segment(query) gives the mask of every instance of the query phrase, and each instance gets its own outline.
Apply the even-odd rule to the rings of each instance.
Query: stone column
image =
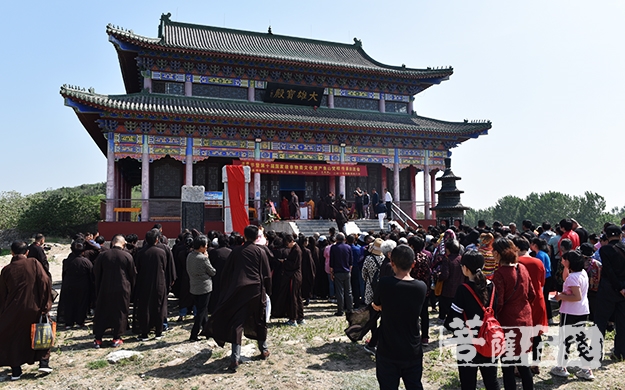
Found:
[[[410,96],[409,98],[408,109],[407,107],[408,114],[412,114],[414,110],[413,106],[414,100],[414,96]]]
[[[261,210],[261,199],[260,195],[261,189],[261,174],[258,172],[253,172],[253,184],[254,208],[256,209],[258,221],[262,222],[263,218]],[[256,161],[260,160],[260,154],[261,138],[257,138],[255,141],[254,158]]]
[[[399,164],[399,149],[395,147],[395,152],[393,172],[394,181],[393,190],[393,199],[395,204],[399,206],[400,204],[400,188],[399,177],[400,179],[399,172],[400,171]]]
[[[330,108],[334,108],[334,92],[332,88],[331,87],[328,91],[328,97],[327,95],[328,103],[328,107]]]
[[[185,81],[184,86],[185,92],[185,96],[192,96],[192,81]]]
[[[387,188],[387,169],[383,164],[381,167],[381,183],[379,192],[382,199],[381,199],[383,202],[384,198],[383,200],[384,189]]]
[[[385,98],[383,93],[380,93],[379,107],[379,111],[382,113],[385,113]]]
[[[430,184],[431,196],[431,207],[435,207],[437,203],[436,200],[436,174],[438,170],[432,170],[430,173],[430,178],[431,186]],[[435,211],[431,211],[432,215],[432,219],[436,219],[436,213]]]
[[[114,144],[114,133],[110,131],[107,135],[108,140],[107,149],[107,172],[106,195],[106,211],[105,218],[107,222],[111,222],[115,221],[115,215],[114,210],[116,189],[115,176],[115,167]]]
[[[149,152],[148,137],[147,135],[143,135],[141,170],[142,201],[141,214],[141,221],[149,221],[149,207],[150,185],[150,169]]]
[[[187,137],[186,153],[185,160],[185,186],[193,186],[193,137]]]
[[[425,150],[423,175],[424,175],[423,179],[424,189],[424,215],[425,219],[431,219],[431,213],[430,209],[431,205],[431,196],[430,183],[429,158],[429,151]]]
[[[148,77],[144,77],[143,88],[148,90],[151,94],[152,90],[152,81],[151,77],[147,76]]]
[[[411,209],[411,218],[416,219],[417,214],[416,195],[416,177],[417,171],[415,167],[411,165],[409,168],[410,172],[410,185]]]
[[[339,176],[339,193],[344,195],[345,199],[347,199],[347,194],[345,193],[346,189],[345,177],[346,176],[343,175]],[[340,145],[340,164],[344,164],[345,162],[345,144],[343,143],[341,144]]]
[[[248,92],[248,101],[253,102],[255,101],[255,82],[252,80],[249,81]]]

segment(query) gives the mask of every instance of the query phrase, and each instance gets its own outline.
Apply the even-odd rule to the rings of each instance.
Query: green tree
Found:
[[[583,196],[573,196],[557,192],[551,191],[544,193],[531,193],[523,199],[510,195],[504,197],[498,200],[495,206],[480,210],[467,210],[465,222],[473,227],[477,224],[477,220],[482,219],[489,224],[496,220],[506,224],[513,222],[520,226],[522,220],[529,219],[536,227],[546,220],[553,226],[565,217],[574,218],[590,232],[599,233],[602,229],[605,222],[619,223],[622,215],[625,215],[625,208],[613,208],[610,212],[606,211],[606,201],[601,195],[591,192],[585,192]]]
[[[49,235],[69,236],[90,226],[90,231],[99,218],[99,208],[100,198],[97,196],[83,196],[69,190],[65,194],[58,193],[48,194],[39,194],[33,197],[30,207],[20,216],[17,226],[19,230],[25,233],[31,234],[39,232]]]
[[[523,200],[515,196],[508,195],[498,200],[493,209],[493,221],[495,220],[499,221],[505,225],[511,222],[516,222],[523,219],[520,213]]]
[[[21,210],[14,226],[20,231],[26,234],[41,233],[48,235],[71,236],[75,233],[88,230],[93,231],[99,218],[100,199],[104,197],[105,186],[101,183],[69,188],[65,187],[41,192],[28,196],[27,206]]]
[[[488,208],[479,210],[471,209],[467,210],[465,216],[465,224],[471,226],[477,226],[479,220],[484,220],[488,224],[494,221],[493,214],[493,206]]]
[[[0,192],[0,230],[15,228],[20,216],[28,207],[30,203],[29,198],[22,196],[19,192],[13,191],[8,192]]]

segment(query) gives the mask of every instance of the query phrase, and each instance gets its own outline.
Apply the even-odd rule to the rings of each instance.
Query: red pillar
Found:
[[[409,168],[410,176],[410,182],[411,212],[411,218],[416,219],[417,212],[416,197],[416,177],[417,171],[416,167],[415,167],[411,165]]]
[[[385,193],[384,189],[387,188],[387,168],[384,166],[382,166],[381,169],[381,185],[379,193],[380,193],[383,198],[384,193]]]

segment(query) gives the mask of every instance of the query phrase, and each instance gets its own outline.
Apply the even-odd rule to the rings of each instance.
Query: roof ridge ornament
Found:
[[[162,23],[163,22],[171,22],[171,18],[170,20],[172,14],[170,12],[166,14],[164,13],[162,14],[160,19]]]
[[[362,48],[362,40],[359,39],[355,37],[353,38],[354,42],[354,46],[356,46],[358,48]]]
[[[160,22],[158,30],[158,36],[159,38],[163,38],[163,30],[164,24],[167,24],[171,22],[171,14],[170,12],[166,14],[161,14]]]
[[[269,35],[273,35],[271,25],[269,25],[268,29],[268,33]]]

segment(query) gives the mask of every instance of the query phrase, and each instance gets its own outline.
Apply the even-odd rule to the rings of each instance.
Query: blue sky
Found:
[[[172,20],[264,32],[270,24],[275,34],[351,43],[354,37],[360,38],[367,53],[380,62],[411,67],[454,66],[454,74],[449,80],[416,96],[415,109],[419,115],[449,121],[488,119],[494,123],[489,135],[463,143],[453,150],[453,171],[464,179],[459,184],[465,205],[479,209],[490,206],[507,194],[523,197],[532,192],[558,191],[578,196],[589,190],[605,196],[609,207],[625,205],[619,178],[623,164],[625,88],[625,1],[532,0],[517,2],[476,0],[406,1],[223,1],[26,1],[5,3],[1,31],[3,51],[0,67],[3,77],[4,93],[0,95],[0,108],[2,116],[0,165],[3,171],[0,190],[30,193],[52,188],[106,181],[106,161],[70,108],[64,107],[58,88],[64,83],[95,89],[97,93],[116,94],[125,93],[115,50],[106,38],[105,27],[109,23],[155,38],[161,13],[172,12]]]

